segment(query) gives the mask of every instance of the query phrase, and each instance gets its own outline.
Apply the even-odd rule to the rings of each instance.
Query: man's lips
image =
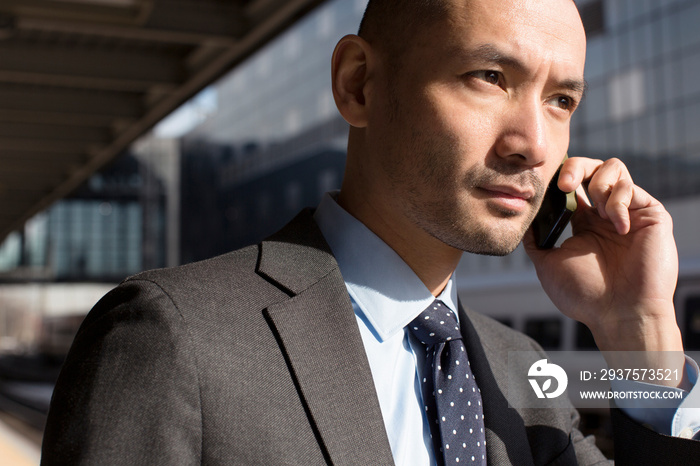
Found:
[[[521,199],[525,201],[529,201],[531,199],[535,196],[535,192],[531,189],[525,189],[512,186],[504,185],[500,185],[496,186],[484,186],[480,188],[492,195],[508,198]]]
[[[496,203],[503,208],[514,211],[521,211],[526,209],[535,195],[535,191],[532,189],[523,188],[507,185],[486,185],[479,188],[486,194],[488,200]]]

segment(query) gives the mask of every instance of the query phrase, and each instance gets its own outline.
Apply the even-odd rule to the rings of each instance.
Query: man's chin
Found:
[[[473,210],[468,209],[461,215],[439,215],[423,225],[424,229],[432,236],[455,249],[474,254],[497,256],[504,256],[513,252],[521,242],[531,222],[529,215],[520,214],[506,218],[480,212],[480,216]]]
[[[509,255],[515,250],[520,243],[518,242],[513,246],[500,243],[488,244],[483,244],[471,250],[464,250],[464,252],[481,255],[492,256],[496,256],[500,257]]]
[[[453,242],[445,241],[445,242],[456,248],[468,253],[493,256],[505,256],[513,252],[522,241],[525,231],[516,230],[504,228],[481,228],[462,233],[460,238]]]
[[[465,241],[463,251],[475,254],[479,254],[489,256],[506,256],[514,251],[522,241],[528,228],[520,222],[509,221],[504,219],[490,222],[489,224],[471,231],[467,236],[468,241]]]

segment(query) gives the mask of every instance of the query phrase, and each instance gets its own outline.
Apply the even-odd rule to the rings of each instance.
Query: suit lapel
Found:
[[[291,298],[266,309],[266,315],[277,336],[298,388],[329,461],[335,464],[394,464],[364,347],[345,286],[336,263],[308,211],[301,214],[284,230],[262,244],[259,273],[287,291]]]

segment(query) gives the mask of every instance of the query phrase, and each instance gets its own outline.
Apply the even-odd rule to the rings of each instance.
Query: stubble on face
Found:
[[[484,164],[474,166],[460,176],[459,162],[462,150],[457,140],[444,133],[436,133],[419,124],[420,115],[413,116],[396,94],[393,86],[389,86],[388,96],[391,122],[410,129],[406,143],[399,146],[410,150],[384,158],[384,170],[393,189],[400,193],[401,205],[404,215],[418,227],[442,242],[458,250],[476,254],[502,256],[509,254],[518,246],[534,218],[542,202],[547,184],[533,171],[514,161],[483,155]],[[484,215],[483,208],[476,197],[483,186],[507,185],[533,189],[535,194],[529,201],[530,209],[524,213],[491,206],[488,210],[488,215]]]
[[[534,218],[541,203],[544,191],[539,178],[531,176],[531,172],[508,175],[512,170],[512,166],[503,164],[495,169],[484,167],[476,168],[466,173],[461,189],[466,191],[465,197],[486,185],[504,183],[521,186],[531,186],[535,188],[536,196],[530,200],[530,208],[525,214],[497,207],[489,207],[490,216],[485,219],[467,208],[462,208],[466,201],[457,200],[451,207],[449,203],[427,205],[423,216],[431,219],[421,226],[434,237],[453,247],[469,253],[500,256],[512,253],[521,241]],[[416,219],[421,218],[417,214]]]

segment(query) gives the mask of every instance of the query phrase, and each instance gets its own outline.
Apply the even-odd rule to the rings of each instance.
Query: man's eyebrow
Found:
[[[467,52],[461,51],[461,55],[466,55],[471,60],[496,64],[502,67],[513,69],[518,72],[525,73],[527,70],[527,66],[517,58],[504,52],[492,44],[483,44],[475,49]],[[588,85],[584,79],[566,79],[556,83],[557,87],[562,89],[569,90],[578,94],[583,98]]]
[[[580,95],[582,99],[585,95],[586,91],[588,88],[588,84],[585,80],[571,79],[569,80],[565,80],[558,83],[558,87],[572,91]]]
[[[516,58],[505,53],[492,44],[483,44],[473,50],[467,52],[471,59],[481,61],[492,63],[505,67],[512,68],[519,72],[525,72],[527,68],[524,63]]]

